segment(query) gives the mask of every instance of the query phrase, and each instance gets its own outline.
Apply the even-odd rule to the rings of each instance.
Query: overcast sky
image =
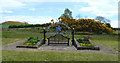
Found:
[[[79,15],[83,18],[95,18],[97,16],[102,16],[112,21],[110,22],[112,27],[118,27],[118,1],[120,0],[58,0],[60,1],[54,0],[0,0],[0,23],[4,22],[5,21],[14,21],[27,22],[31,24],[38,24],[50,22],[51,19],[54,19],[55,20],[64,13],[65,8],[69,8],[72,12],[72,15],[75,19],[77,15]]]

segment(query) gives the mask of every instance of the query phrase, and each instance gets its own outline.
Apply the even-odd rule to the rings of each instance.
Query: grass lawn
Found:
[[[12,32],[4,31],[6,32],[2,32],[2,38],[29,38],[31,36],[42,38],[43,36],[44,35],[40,33],[36,33],[32,32],[34,33],[30,32],[14,32],[16,31]]]
[[[118,35],[90,35],[91,37],[92,42],[98,43],[103,45],[114,49],[114,50],[118,50]],[[86,35],[75,35],[75,38],[83,38],[81,37]]]
[[[25,41],[27,39],[23,38],[2,38],[2,45],[3,45],[15,42]]]
[[[11,43],[18,41],[23,41],[30,37],[31,36],[35,37],[39,37],[41,39],[43,36],[43,34],[37,33],[23,32],[8,32],[4,31],[6,32],[2,32],[2,45],[8,44]]]
[[[94,36],[92,36],[93,38],[91,38],[92,41],[100,44],[102,44],[108,47],[110,47],[113,48],[114,50],[118,50],[118,35],[94,35]],[[96,38],[95,37],[96,37]],[[94,38],[95,38],[95,39]]]
[[[9,28],[9,25],[0,25],[1,26],[3,27],[1,28]]]
[[[3,57],[2,55],[2,61],[117,61],[118,60],[118,56],[116,55],[110,55],[98,53],[87,53],[73,52],[58,52],[44,51],[38,52],[40,51],[11,51],[3,50],[2,53]]]

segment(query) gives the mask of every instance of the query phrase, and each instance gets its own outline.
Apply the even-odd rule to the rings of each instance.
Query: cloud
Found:
[[[33,11],[37,10],[35,8],[30,8],[29,10]]]
[[[6,10],[6,11],[3,12],[7,13],[13,13],[13,11],[11,11]]]
[[[96,4],[99,3],[99,1],[102,1],[100,3],[103,2],[103,3],[107,1],[117,1],[118,2],[119,0],[17,0],[17,1],[21,1],[21,2],[90,2],[91,4]],[[98,1],[98,2],[97,1]],[[97,2],[97,3],[96,3]],[[114,3],[114,2],[113,2]]]
[[[82,11],[92,11],[96,10],[96,7],[84,7],[78,10]]]
[[[0,0],[0,8],[10,8],[17,7],[15,8],[20,7],[27,5],[22,2],[18,0]]]
[[[16,0],[0,0],[0,13],[12,13],[14,12],[9,10],[12,9],[14,9],[23,7],[27,4],[24,4],[23,2]]]
[[[117,10],[111,10],[99,9],[95,7],[84,7],[78,10],[81,10],[79,11],[89,12],[95,14],[97,16],[98,16],[111,17],[119,13],[118,12]]]
[[[73,0],[28,0],[30,1],[26,0],[20,0],[23,2],[73,2]]]
[[[4,22],[5,21],[14,21],[27,22],[31,24],[39,24],[51,22],[51,18],[52,19],[54,18],[47,16],[2,16],[1,15],[2,19],[0,19],[0,21]]]
[[[117,21],[111,21],[111,23],[110,23],[112,27],[117,28],[119,27],[120,28],[119,24],[118,26],[119,22]]]
[[[118,7],[117,3],[118,5],[118,0],[91,0],[93,1],[89,0],[85,0],[80,2],[84,2],[88,3],[89,6],[87,7],[83,7],[78,10],[86,12],[91,12],[95,14],[96,16],[100,16],[98,15],[106,17],[111,17],[119,13],[116,11],[118,11]]]
[[[0,13],[13,13],[13,11],[5,10],[6,11],[0,10]]]
[[[3,13],[2,9],[1,11],[0,9],[0,13]]]

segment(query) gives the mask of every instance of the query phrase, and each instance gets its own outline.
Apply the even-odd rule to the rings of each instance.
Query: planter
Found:
[[[99,47],[95,45],[96,46],[81,46],[79,42],[78,44],[78,42],[75,38],[74,42],[74,46],[75,46],[77,50],[100,50],[100,48]]]
[[[24,45],[25,42],[29,40],[27,40],[25,41],[16,46],[16,48],[37,48],[43,45],[44,44],[44,40],[42,38],[38,43],[37,41],[37,45]]]

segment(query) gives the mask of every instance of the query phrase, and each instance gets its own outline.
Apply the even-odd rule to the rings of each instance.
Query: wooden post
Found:
[[[74,29],[73,27],[72,36],[72,45],[74,45]]]

